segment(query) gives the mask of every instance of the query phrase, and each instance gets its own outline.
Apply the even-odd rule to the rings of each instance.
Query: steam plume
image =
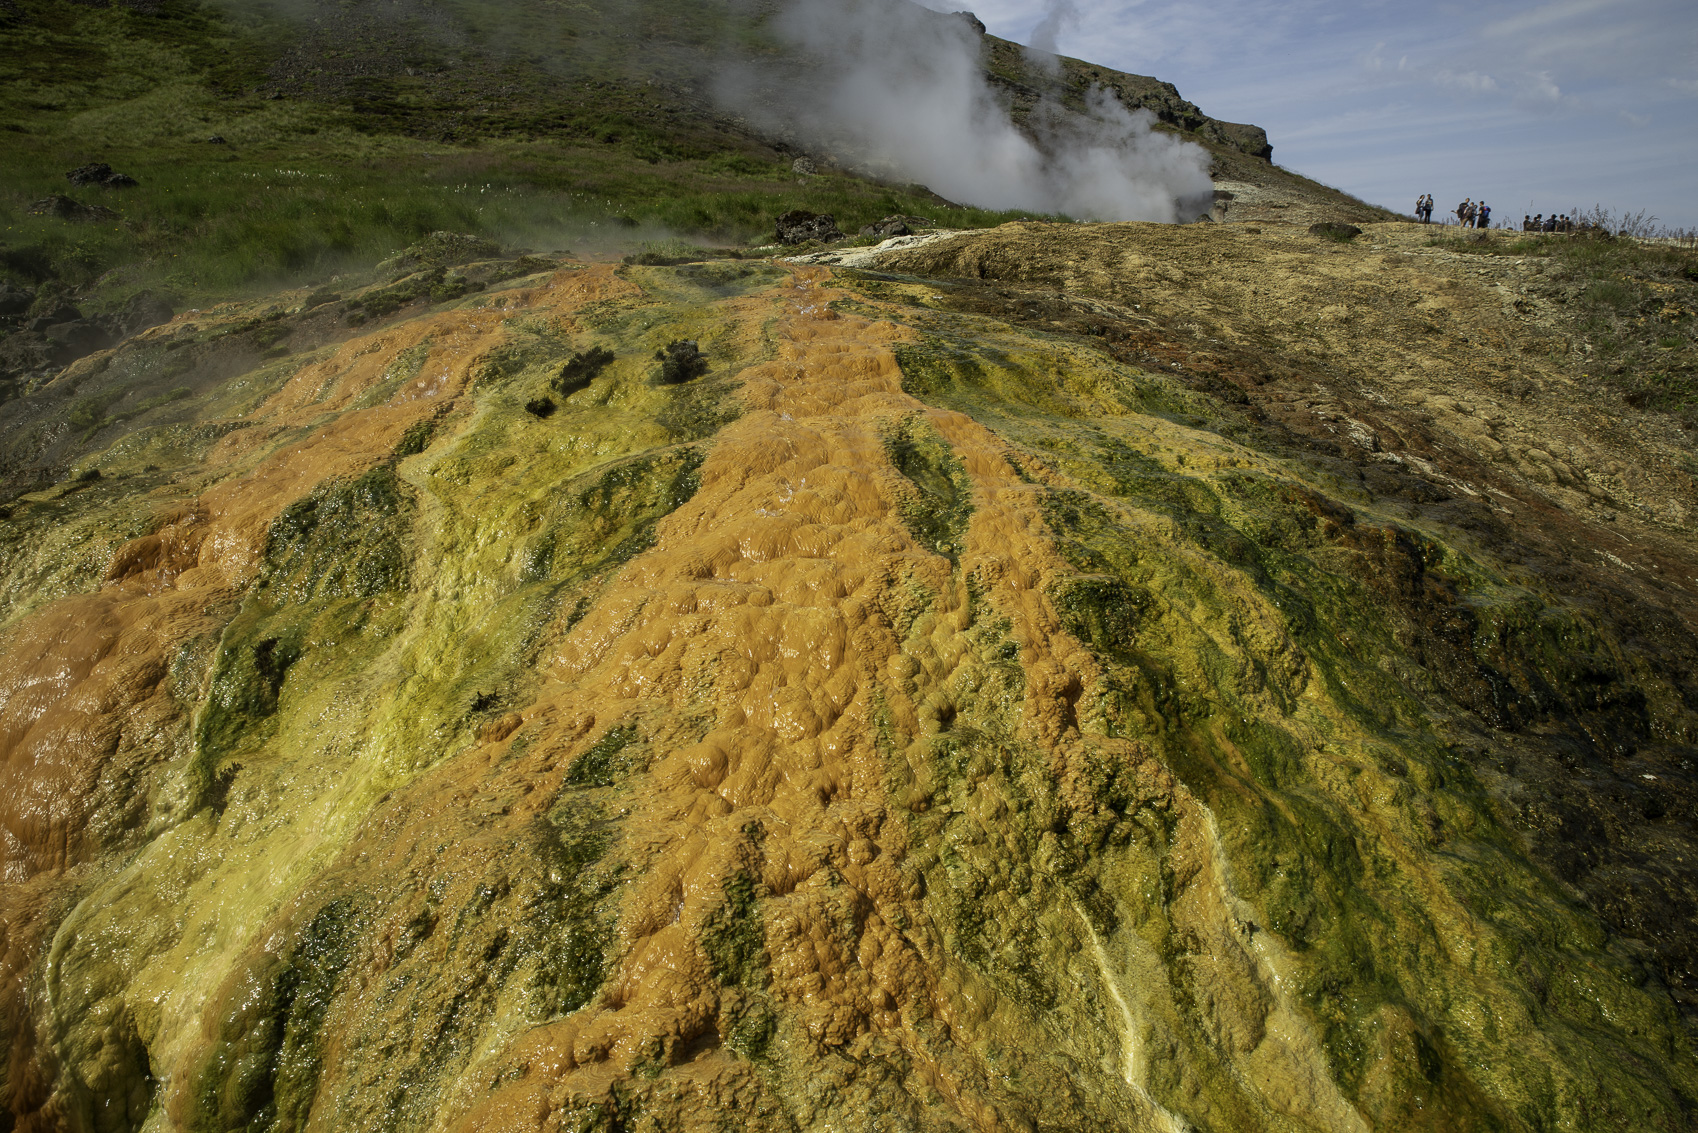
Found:
[[[1028,61],[1051,74],[1060,73],[1060,62],[1058,56],[1057,39],[1062,30],[1077,23],[1079,12],[1072,0],[1050,0],[1045,16],[1034,28],[1029,37],[1030,42],[1026,55]]]
[[[946,198],[987,208],[1058,212],[1094,220],[1186,221],[1207,210],[1212,198],[1208,153],[1201,147],[1152,130],[1154,117],[1144,110],[1129,111],[1110,93],[1093,87],[1082,115],[1051,102],[1038,106],[1021,130],[993,93],[982,72],[979,35],[965,18],[930,11],[902,0],[792,0],[771,26],[786,45],[810,57],[807,71],[757,67],[722,78],[719,98],[768,133],[791,138],[875,175],[924,184]],[[1068,17],[1064,0],[1037,29],[1051,37]]]

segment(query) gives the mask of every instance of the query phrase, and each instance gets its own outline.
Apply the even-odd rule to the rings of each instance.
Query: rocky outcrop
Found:
[[[73,186],[96,186],[112,189],[135,187],[139,182],[130,175],[115,171],[108,163],[98,162],[85,165],[69,172],[65,175]]]
[[[844,235],[838,228],[834,217],[829,214],[817,214],[801,208],[784,213],[777,218],[775,229],[775,242],[782,245],[794,245],[812,241],[827,243],[842,239]]]
[[[882,240],[911,235],[914,229],[910,225],[924,226],[930,223],[920,218],[912,218],[898,215],[884,218],[870,225],[864,226],[860,231],[859,235],[873,237]]]
[[[32,289],[15,285],[9,281],[0,280],[0,317],[12,317],[24,314],[34,302],[36,292]]]
[[[1073,58],[1059,57],[1059,70],[1053,73],[1033,67],[1023,46],[989,36],[985,46],[986,77],[1007,100],[1018,121],[1043,108],[1050,111],[1056,103],[1077,110],[1083,108],[1085,93],[1093,87],[1109,92],[1127,110],[1147,110],[1165,124],[1194,135],[1197,140],[1215,151],[1225,150],[1271,163],[1272,148],[1265,131],[1257,126],[1224,122],[1210,117],[1194,104],[1181,96],[1174,84],[1151,77],[1129,74]]]

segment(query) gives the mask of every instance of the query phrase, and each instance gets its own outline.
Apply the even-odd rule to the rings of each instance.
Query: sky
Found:
[[[1410,0],[1215,0],[1208,4],[1167,0],[968,0],[992,34],[1027,44],[1053,34],[1056,51],[1101,65],[1163,79],[1213,118],[1258,124],[1267,130],[1278,164],[1381,205],[1408,213],[1420,193],[1431,192],[1442,213],[1466,197],[1489,202],[1497,219],[1602,205],[1616,213],[1649,212],[1669,228],[1698,228],[1698,0],[1482,0],[1467,4]],[[967,6],[929,0],[929,7]]]

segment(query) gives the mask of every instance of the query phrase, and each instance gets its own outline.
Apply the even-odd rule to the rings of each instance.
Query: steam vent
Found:
[[[1689,1131],[1698,1123],[1692,770],[1698,689],[1689,436],[1622,432],[1567,382],[1551,326],[1480,291],[1526,284],[1516,263],[1431,250],[1414,226],[1375,222],[1352,244],[1285,227],[1030,224],[941,238],[850,266],[741,259],[649,267],[530,257],[462,268],[488,285],[402,306],[302,291],[189,312],[83,359],[4,409],[6,476],[63,468],[6,506],[0,537],[0,1129],[23,1131],[1161,1131]]]

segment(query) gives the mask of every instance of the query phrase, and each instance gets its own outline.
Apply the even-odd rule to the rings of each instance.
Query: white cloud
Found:
[[[1441,71],[1433,74],[1433,81],[1439,86],[1475,94],[1489,93],[1498,89],[1498,82],[1490,75],[1474,71],[1462,72]]]
[[[1671,224],[1698,225],[1698,121],[1690,100],[1698,95],[1698,5],[1691,0],[1483,0],[1465,5],[1421,5],[1399,0],[1214,0],[1205,6],[1177,0],[1076,0],[1080,21],[1058,37],[1061,52],[1172,82],[1207,114],[1266,127],[1279,162],[1366,197],[1405,207],[1417,187],[1443,197],[1482,196],[1544,211],[1596,200],[1617,208],[1647,207]],[[972,6],[997,34],[1021,40],[1043,16],[1049,0],[985,0]],[[1656,130],[1633,127],[1650,117]]]
[[[1564,94],[1549,72],[1538,72],[1522,76],[1519,85],[1517,100],[1518,104],[1540,110],[1549,110],[1559,107],[1564,101]]]
[[[1626,6],[1619,0],[1563,0],[1557,3],[1546,4],[1488,24],[1482,30],[1484,35],[1496,37],[1518,37],[1530,35],[1549,27],[1576,19],[1603,14],[1620,16]]]

